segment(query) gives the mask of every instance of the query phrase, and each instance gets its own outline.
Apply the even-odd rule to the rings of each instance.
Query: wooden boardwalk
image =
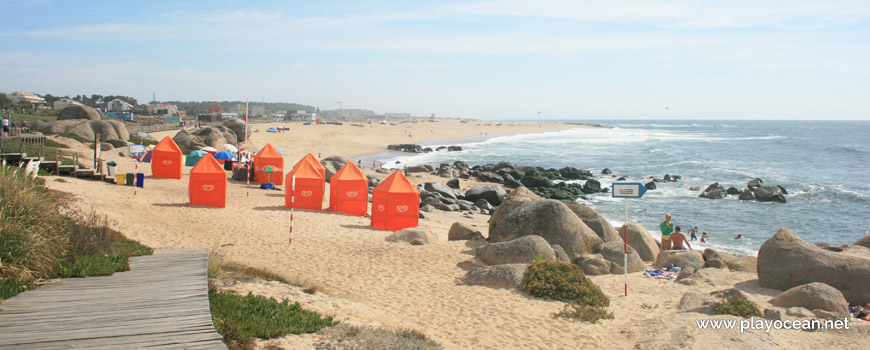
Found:
[[[207,249],[197,250],[156,250],[153,255],[130,258],[131,271],[116,273],[112,276],[64,279],[18,295],[0,303],[0,349],[67,349],[71,348],[110,349],[158,348],[163,349],[227,349],[212,324],[207,289]]]

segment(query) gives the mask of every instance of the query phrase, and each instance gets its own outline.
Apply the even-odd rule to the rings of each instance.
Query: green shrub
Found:
[[[739,295],[735,294],[714,303],[714,307],[713,308],[714,314],[725,314],[743,317],[745,318],[753,316],[762,317],[762,313],[760,311],[757,304]]]
[[[45,143],[45,147],[52,148],[61,148],[59,149],[70,148],[66,145],[50,139],[46,139],[44,145]]]
[[[316,312],[305,310],[297,303],[289,304],[286,299],[282,302],[252,295],[242,296],[226,292],[221,292],[214,288],[209,288],[210,307],[215,328],[225,339],[229,343],[245,342],[252,338],[270,339],[290,334],[310,333],[337,324],[331,317],[322,317]]]
[[[128,257],[123,255],[110,256],[100,255],[75,255],[70,263],[63,263],[61,269],[59,277],[66,278],[75,277],[102,276],[111,275],[115,272],[125,271],[129,269],[128,262]]]
[[[340,324],[336,326],[324,329],[318,333],[328,338],[328,344],[323,344],[323,349],[380,349],[403,350],[431,350],[442,349],[441,345],[430,339],[420,331],[409,329],[392,330],[383,328],[376,328],[356,326],[344,324]]]
[[[594,323],[601,319],[613,319],[613,314],[602,307],[579,304],[575,302],[566,304],[561,311],[554,316],[575,320],[579,320]]]
[[[583,305],[603,307],[609,306],[609,298],[601,291],[599,287],[585,277],[581,269],[577,265],[539,259],[530,264],[518,288],[534,296],[568,302],[576,302]]]
[[[131,135],[129,141],[134,144],[141,144],[145,146],[151,145],[155,145],[159,143],[158,141],[139,137],[139,136],[135,135]]]
[[[63,133],[59,135],[61,136],[76,140],[80,142],[85,143],[94,142],[94,140],[90,140],[86,138],[70,133]]]

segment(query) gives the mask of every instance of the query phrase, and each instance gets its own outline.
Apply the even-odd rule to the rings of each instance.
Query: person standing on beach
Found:
[[[685,250],[686,248],[682,246],[684,242],[690,251],[691,247],[685,235],[681,233],[681,228],[677,225],[670,237],[670,241],[672,246],[671,249],[676,250]]]
[[[2,120],[2,135],[6,135],[9,134],[10,130],[9,129],[10,125],[10,121],[8,117],[4,117]]]
[[[674,230],[674,226],[672,222],[670,222],[671,218],[671,213],[666,213],[664,220],[660,225],[662,250],[670,250],[671,246],[670,237]]]

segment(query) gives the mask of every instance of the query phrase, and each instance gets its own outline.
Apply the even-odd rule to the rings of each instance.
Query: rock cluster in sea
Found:
[[[767,202],[786,203],[785,195],[789,193],[781,186],[764,186],[763,182],[759,177],[748,182],[746,188],[742,190],[732,187],[726,188],[717,182],[710,185],[698,196],[702,198],[715,199],[721,199],[729,195],[737,196],[740,201],[753,200],[760,202]]]
[[[461,146],[442,146],[438,147],[433,150],[431,147],[423,147],[419,145],[415,144],[394,144],[392,145],[388,145],[387,149],[392,150],[411,153],[429,153],[435,151],[441,151],[446,150],[450,152],[462,151]]]

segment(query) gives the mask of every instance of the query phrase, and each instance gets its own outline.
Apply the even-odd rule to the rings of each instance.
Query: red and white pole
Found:
[[[295,200],[295,191],[296,175],[294,174],[291,181],[291,195],[290,218],[290,225],[289,244],[292,244],[293,236],[293,227]]]
[[[624,267],[623,265],[624,271],[624,296],[628,297],[627,296],[627,268],[628,270],[627,261],[628,252],[627,249],[627,242],[628,238],[627,236],[628,214],[628,198],[625,198],[625,222],[623,227],[624,229]]]

